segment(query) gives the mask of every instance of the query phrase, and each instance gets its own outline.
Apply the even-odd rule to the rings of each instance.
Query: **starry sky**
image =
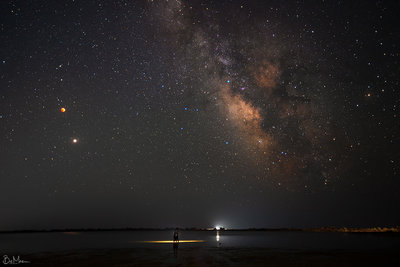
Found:
[[[400,38],[398,17],[400,5],[397,1],[198,1],[181,0],[156,1],[0,1],[0,191],[1,213],[0,230],[70,228],[145,227],[241,227],[391,226],[400,224],[399,128]]]

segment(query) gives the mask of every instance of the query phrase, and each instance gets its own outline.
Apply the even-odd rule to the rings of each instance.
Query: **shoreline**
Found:
[[[249,231],[280,232],[324,232],[359,233],[400,233],[400,227],[398,226],[396,227],[381,227],[359,228],[335,227],[307,228],[257,228],[235,229],[222,229],[218,230],[214,228],[178,228],[179,231],[203,231],[210,232],[214,231],[227,232],[233,232],[240,231],[244,232]],[[107,232],[136,231],[172,231],[176,228],[108,228],[110,229],[104,228],[81,228],[71,229],[65,228],[67,229],[53,229],[47,230],[43,229],[37,230],[20,230],[0,231],[0,234],[7,234],[30,233],[42,233],[65,232],[67,233],[72,232]]]

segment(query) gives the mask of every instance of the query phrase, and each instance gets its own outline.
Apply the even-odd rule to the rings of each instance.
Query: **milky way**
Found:
[[[321,77],[321,71],[308,63],[316,60],[308,48],[303,48],[301,52],[295,51],[300,47],[298,43],[276,37],[279,25],[272,25],[261,29],[248,31],[248,25],[242,26],[230,21],[234,26],[225,28],[218,23],[218,14],[196,6],[196,12],[190,12],[194,8],[177,1],[171,1],[155,7],[162,22],[167,22],[164,29],[169,43],[173,44],[173,51],[182,57],[176,63],[175,68],[188,68],[189,72],[181,73],[186,82],[201,83],[190,91],[197,97],[207,96],[206,105],[217,105],[219,113],[207,115],[220,117],[223,132],[230,132],[235,143],[240,146],[241,158],[257,169],[260,177],[267,182],[282,184],[292,189],[301,186],[326,186],[338,178],[338,170],[343,171],[342,161],[347,159],[347,151],[350,145],[347,137],[343,130],[344,125],[338,125],[339,130],[333,129],[334,119],[327,119],[334,111],[328,102],[327,92],[334,90],[335,81],[328,86],[323,83],[330,77]],[[340,136],[341,142],[339,150],[331,149],[335,146],[336,136]],[[206,25],[199,22],[206,19]]]

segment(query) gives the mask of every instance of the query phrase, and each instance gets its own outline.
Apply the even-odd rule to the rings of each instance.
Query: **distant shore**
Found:
[[[395,227],[376,227],[360,228],[338,227],[305,228],[256,228],[234,229],[230,229],[222,228],[218,230],[219,231],[227,231],[225,232],[234,231],[291,231],[314,232],[332,232],[355,233],[400,233],[400,225]],[[160,231],[173,230],[176,228],[170,227],[165,228],[80,228],[72,229],[74,228],[58,229],[53,229],[45,230],[47,229],[31,230],[18,230],[0,231],[0,234],[21,233],[31,233],[72,232],[89,232],[112,231]],[[193,228],[178,228],[179,230],[184,231],[217,231],[217,228]]]

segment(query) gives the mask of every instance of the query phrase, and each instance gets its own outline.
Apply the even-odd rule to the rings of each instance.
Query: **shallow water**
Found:
[[[400,235],[387,233],[343,233],[321,232],[267,231],[218,231],[180,231],[180,240],[196,240],[204,242],[196,242],[180,243],[178,247],[222,247],[245,248],[260,248],[306,250],[359,250],[390,251],[400,248]],[[86,249],[144,248],[152,248],[171,249],[171,244],[166,242],[159,242],[151,243],[142,241],[167,241],[172,239],[173,231],[162,230],[158,231],[121,231],[77,232],[25,233],[0,234],[0,253],[26,253],[49,252]]]

